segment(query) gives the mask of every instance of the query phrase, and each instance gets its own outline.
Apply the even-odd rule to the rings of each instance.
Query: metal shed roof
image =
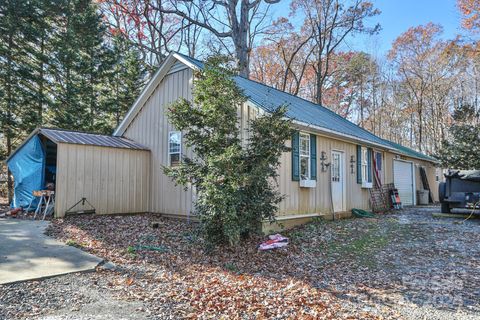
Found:
[[[148,148],[131,140],[121,137],[90,133],[47,128],[40,128],[38,132],[46,137],[56,143],[61,143],[74,144],[87,145],[118,148],[140,150],[148,150]]]
[[[107,147],[137,150],[149,150],[148,148],[140,144],[125,138],[121,137],[90,133],[50,128],[36,128],[24,141],[6,160],[7,161],[13,157],[23,146],[28,141],[34,136],[40,134],[46,137],[55,143],[61,143]]]
[[[436,161],[434,158],[400,145],[381,138],[355,124],[344,118],[327,108],[304,99],[252,80],[237,76],[236,75],[235,80],[237,84],[252,103],[269,112],[281,105],[287,106],[287,117],[309,125],[317,126],[325,129],[343,134],[390,149],[393,149],[405,155],[430,161]],[[202,62],[182,54],[177,54],[201,70],[205,66]]]

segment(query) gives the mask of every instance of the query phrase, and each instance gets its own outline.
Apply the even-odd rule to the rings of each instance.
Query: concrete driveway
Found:
[[[93,271],[102,259],[87,253],[77,248],[66,245],[45,235],[44,232],[50,222],[44,221],[18,220],[12,219],[0,219],[0,284],[4,284],[28,280],[38,279],[82,271]]]

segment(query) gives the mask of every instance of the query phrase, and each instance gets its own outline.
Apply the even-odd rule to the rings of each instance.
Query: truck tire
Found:
[[[439,199],[440,202],[443,202],[444,198],[445,200],[446,188],[446,183],[444,182],[440,182],[439,185],[438,189]]]
[[[449,213],[451,212],[450,209],[449,203],[442,202],[441,205],[441,213]]]

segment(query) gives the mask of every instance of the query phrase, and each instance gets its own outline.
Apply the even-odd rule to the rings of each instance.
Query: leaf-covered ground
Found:
[[[384,318],[473,319],[480,317],[480,220],[470,220],[460,223],[458,219],[433,218],[431,214],[440,210],[431,207],[406,210],[372,219],[353,219],[330,222],[320,221],[283,233],[292,240],[288,247],[268,252],[258,252],[256,248],[263,238],[251,239],[235,249],[221,248],[206,253],[195,224],[161,218],[155,215],[115,216],[83,216],[54,221],[49,231],[50,235],[116,263],[118,270],[78,275],[67,283],[81,282],[80,288],[71,288],[62,294],[77,303],[73,310],[66,303],[49,306],[33,311],[27,307],[15,309],[16,301],[15,293],[23,290],[56,291],[60,280],[49,280],[0,288],[0,299],[3,290],[9,290],[8,300],[11,310],[3,313],[12,318],[21,318],[30,315],[53,314],[59,319],[81,318],[81,311],[94,299],[85,292],[94,292],[125,307],[135,305],[134,312],[123,312],[125,319],[134,318],[169,319],[187,318],[238,319],[380,319]],[[157,229],[152,227],[153,222],[159,222]],[[104,307],[104,314],[113,312]]]

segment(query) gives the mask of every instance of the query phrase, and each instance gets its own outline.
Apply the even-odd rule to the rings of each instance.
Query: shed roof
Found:
[[[42,134],[51,140],[56,143],[60,143],[75,144],[108,147],[139,150],[148,150],[148,148],[138,143],[123,137],[91,133],[82,132],[48,128],[40,128],[38,133]]]
[[[436,162],[436,159],[396,143],[381,138],[362,128],[325,107],[288,93],[255,81],[238,76],[236,76],[235,80],[237,84],[243,91],[250,101],[265,111],[269,112],[281,105],[287,106],[287,117],[298,121],[308,125],[312,125],[355,138],[359,140],[382,146],[408,156]],[[182,54],[176,53],[176,55],[184,59],[201,70],[204,66],[203,62]]]
[[[22,147],[22,146],[34,136],[40,134],[46,137],[55,143],[60,143],[95,146],[116,148],[138,150],[149,150],[148,148],[138,143],[123,137],[114,136],[83,132],[52,128],[36,128],[24,141],[6,160],[7,161],[13,157]]]

